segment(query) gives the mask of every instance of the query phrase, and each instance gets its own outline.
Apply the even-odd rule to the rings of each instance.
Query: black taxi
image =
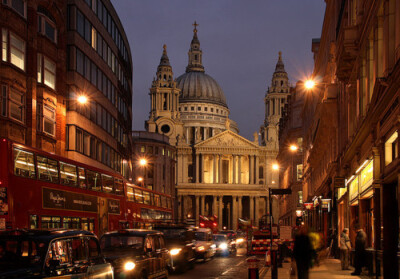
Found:
[[[100,240],[100,244],[107,261],[113,265],[115,278],[168,278],[169,253],[165,246],[164,236],[161,232],[153,230],[135,229],[126,229],[105,233]]]
[[[98,239],[93,233],[86,231],[58,229],[50,230],[19,230],[0,232],[0,278],[98,278],[113,279],[113,274],[112,266],[106,262],[104,258],[101,254]]]

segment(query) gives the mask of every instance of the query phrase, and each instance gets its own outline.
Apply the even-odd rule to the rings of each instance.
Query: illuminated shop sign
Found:
[[[347,185],[349,188],[349,199],[350,201],[356,198],[357,198],[358,194],[363,192],[369,188],[372,184],[373,180],[373,160],[366,160],[357,170],[355,175],[354,175],[348,180]]]
[[[322,209],[326,209],[329,213],[331,208],[330,202],[331,204],[331,199],[321,199],[322,206],[321,204]]]
[[[305,203],[303,204],[305,209],[310,210],[312,210],[314,206],[314,204],[312,203]]]
[[[338,198],[337,198],[338,200],[342,198],[347,191],[347,186],[344,188],[339,188],[338,191]]]
[[[360,192],[362,192],[367,189],[371,184],[372,186],[373,176],[373,160],[371,160],[361,172],[360,177]]]
[[[358,191],[359,193],[358,185],[359,177],[358,175],[350,182],[349,191],[349,199],[352,200],[358,196]]]

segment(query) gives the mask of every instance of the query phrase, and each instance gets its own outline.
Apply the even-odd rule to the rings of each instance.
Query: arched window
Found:
[[[40,6],[38,6],[38,32],[50,39],[52,42],[57,43],[57,31],[55,21],[53,17],[44,7]]]
[[[263,168],[264,170],[263,166],[259,166],[259,179],[263,179],[264,177],[264,173]]]

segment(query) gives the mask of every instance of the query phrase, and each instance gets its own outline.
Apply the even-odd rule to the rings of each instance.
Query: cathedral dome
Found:
[[[212,77],[208,75],[203,72],[197,71],[191,71],[184,74],[177,78],[177,86],[181,89],[181,93],[179,101],[182,103],[187,102],[205,102],[217,104],[227,107],[226,100],[225,96],[221,88],[218,84]]]

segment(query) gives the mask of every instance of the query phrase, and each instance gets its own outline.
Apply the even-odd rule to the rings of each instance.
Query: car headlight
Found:
[[[200,246],[196,249],[199,251],[204,251],[205,249],[205,247],[204,246]]]
[[[216,247],[215,243],[214,245],[213,243],[211,246],[212,249],[215,249]]]
[[[180,249],[174,249],[170,250],[170,254],[174,256],[178,254],[179,254],[182,249],[178,248]]]
[[[225,243],[223,243],[219,245],[219,248],[223,250],[227,249],[228,247],[229,246]]]
[[[236,241],[237,244],[239,244],[245,241],[244,240],[243,238],[238,238]]]
[[[135,267],[135,263],[131,261],[129,261],[125,263],[124,266],[124,270],[126,271],[130,271],[134,269]]]

